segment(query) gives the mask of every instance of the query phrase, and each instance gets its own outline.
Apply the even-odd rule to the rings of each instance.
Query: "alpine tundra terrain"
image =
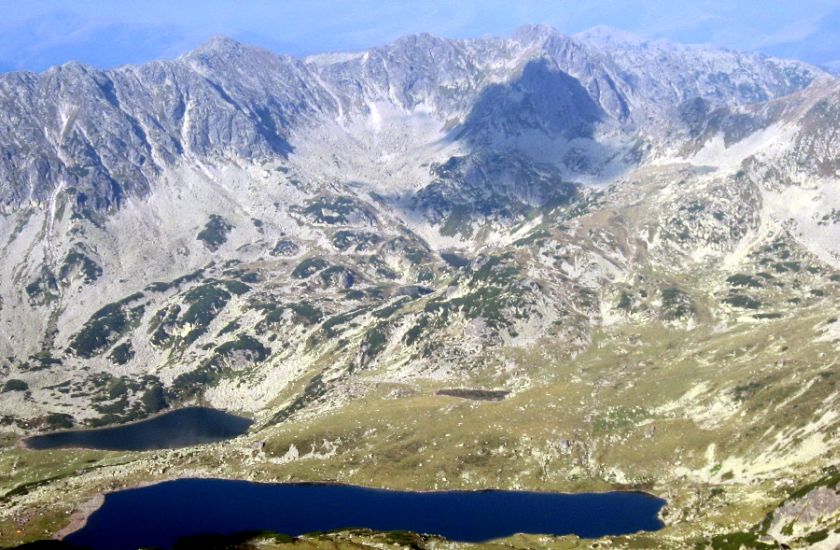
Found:
[[[537,25],[505,38],[454,40],[419,34],[364,52],[291,58],[219,38],[177,59],[101,71],[74,62],[39,73],[0,75],[0,544],[51,537],[96,506],[96,495],[114,488],[184,475],[274,481],[326,480],[403,489],[496,488],[573,491],[641,488],[668,499],[662,531],[604,540],[518,536],[489,545],[495,547],[834,548],[840,545],[840,367],[840,79],[807,64],[699,46],[650,41],[602,28],[571,36]],[[256,421],[248,435],[227,442],[184,449],[128,453],[85,450],[31,451],[17,440],[40,431],[126,422],[196,402],[249,416]],[[258,544],[307,548],[466,547],[433,537],[349,532]]]

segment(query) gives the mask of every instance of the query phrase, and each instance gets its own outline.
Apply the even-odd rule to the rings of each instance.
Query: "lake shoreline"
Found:
[[[53,539],[60,540],[73,533],[82,529],[86,526],[90,516],[104,505],[107,492],[98,494],[84,502],[70,515],[70,520],[68,524],[53,535]]]
[[[79,427],[61,430],[56,430],[22,436],[16,442],[16,447],[26,450],[33,451],[44,450],[33,448],[28,441],[34,438],[61,434],[72,434],[90,432],[98,432],[126,427],[152,421],[159,418],[176,412],[194,409],[210,409],[253,421],[254,419],[248,416],[244,416],[241,412],[233,412],[213,407],[208,407],[200,405],[189,405],[187,406],[163,409],[143,418],[132,420],[126,422],[93,427]],[[62,447],[62,449],[75,450],[106,450],[89,447]]]
[[[268,481],[229,477],[207,476],[178,475],[157,480],[140,482],[113,490],[100,492],[81,504],[70,516],[70,522],[53,535],[54,539],[61,540],[81,530],[86,526],[91,515],[100,509],[109,495],[130,490],[141,489],[178,481],[187,480],[224,481],[266,486],[274,485],[300,487],[309,486],[323,486],[351,488],[382,492],[405,493],[424,495],[455,493],[514,493],[518,494],[571,496],[584,495],[605,495],[613,493],[636,494],[649,499],[661,501],[664,503],[656,515],[662,529],[667,525],[660,513],[669,505],[667,500],[648,491],[629,487],[575,492],[571,491],[543,491],[527,489],[509,489],[493,488],[471,489],[442,489],[410,490],[385,487],[363,486],[350,483],[328,480],[288,481]]]
[[[164,410],[145,418],[119,424],[89,428],[78,428],[67,430],[60,430],[22,437],[17,442],[18,447],[29,451],[52,450],[56,449],[130,452],[140,452],[189,447],[231,439],[247,434],[254,422],[252,418],[231,413],[225,410],[201,406],[189,406]],[[188,440],[177,444],[152,444],[145,447],[138,445],[129,446],[119,445],[88,444],[75,442],[71,443],[40,446],[33,444],[36,440],[42,441],[91,437],[116,437],[134,432],[136,438],[138,430],[146,429],[155,432],[160,430],[160,426],[154,431],[155,423],[166,425],[169,421],[169,429],[176,431],[190,421],[195,422],[199,418],[203,423],[208,421],[200,415],[210,416],[215,423],[209,426],[223,426],[225,430],[235,430],[230,434],[201,433],[198,427],[202,424],[197,424],[192,429],[192,435],[198,438],[193,441]],[[188,429],[181,437],[190,433]],[[238,428],[232,428],[234,422]],[[177,422],[180,416],[181,423]]]

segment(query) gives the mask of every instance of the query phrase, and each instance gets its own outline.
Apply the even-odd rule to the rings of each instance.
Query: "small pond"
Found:
[[[316,531],[327,531],[345,528],[368,528],[382,531],[403,530],[440,535],[455,541],[478,542],[519,533],[550,534],[575,534],[586,538],[633,533],[642,530],[655,530],[663,527],[657,516],[665,501],[643,493],[617,492],[594,494],[566,494],[508,491],[401,492],[328,484],[268,484],[216,479],[181,479],[145,487],[118,491],[107,495],[102,507],[92,514],[84,528],[65,537],[65,541],[97,550],[125,550],[143,547],[171,548],[179,538],[204,534],[225,534],[266,530],[295,536]]]

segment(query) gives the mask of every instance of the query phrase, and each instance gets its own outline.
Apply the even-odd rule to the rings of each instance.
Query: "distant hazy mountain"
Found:
[[[840,65],[840,44],[837,39],[837,30],[840,26],[840,9],[821,17],[816,23],[813,29],[808,32],[801,38],[794,40],[766,46],[763,50],[780,57],[801,59],[820,66],[836,71]]]
[[[0,71],[25,70],[42,71],[71,59],[82,60],[96,67],[112,67],[132,63],[139,63],[152,59],[173,58],[198,43],[189,34],[173,26],[130,24],[101,19],[90,19],[66,10],[47,13],[21,22],[0,22],[0,30],[5,35],[0,47]]]

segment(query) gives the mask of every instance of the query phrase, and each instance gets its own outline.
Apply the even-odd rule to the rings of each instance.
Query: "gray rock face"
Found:
[[[537,130],[547,136],[563,138],[569,140],[576,138],[593,138],[597,124],[607,118],[607,113],[598,102],[580,82],[546,59],[536,59],[525,64],[519,76],[514,80],[500,84],[492,84],[485,88],[470,109],[462,124],[453,130],[453,139],[465,139],[475,148],[490,146],[498,136],[512,137],[524,132]]]
[[[536,165],[517,156],[494,154],[453,157],[444,163],[431,166],[433,181],[414,195],[412,199],[412,209],[423,213],[433,223],[449,221],[453,225],[441,230],[445,232],[455,232],[458,224],[468,223],[475,216],[490,219],[514,221],[521,218],[528,211],[542,206],[567,204],[575,198],[578,192],[578,185],[564,181],[558,171],[549,165]]]
[[[448,40],[427,35],[409,36],[386,46],[346,58],[322,56],[299,60],[218,38],[177,60],[101,71],[73,63],[40,74],[14,73],[0,76],[0,201],[6,208],[45,203],[60,184],[73,192],[79,205],[108,210],[118,208],[127,195],[144,196],[162,168],[193,159],[225,160],[282,157],[292,151],[291,132],[339,115],[351,118],[367,115],[373,102],[385,102],[408,112],[423,106],[441,121],[457,121],[451,137],[486,146],[501,135],[507,138],[536,128],[551,138],[592,137],[596,123],[616,123],[627,133],[657,134],[661,127],[646,128],[650,117],[669,121],[673,107],[696,97],[715,105],[737,105],[770,99],[804,88],[820,71],[804,64],[657,42],[630,43],[597,33],[566,37],[547,27],[527,27],[508,39]]]
[[[571,37],[539,25],[521,29],[510,37],[455,41],[419,34],[364,52],[292,58],[218,38],[177,60],[99,71],[73,63],[38,74],[16,73],[0,76],[0,381],[21,380],[28,389],[0,401],[0,420],[25,430],[50,412],[73,413],[76,422],[113,422],[150,414],[162,405],[199,399],[277,419],[336,406],[359,394],[365,372],[402,384],[422,377],[468,388],[472,372],[518,387],[529,382],[501,363],[499,349],[548,347],[570,355],[586,348],[598,326],[649,321],[684,328],[750,315],[755,322],[776,318],[795,303],[810,308],[824,298],[817,278],[830,276],[840,252],[840,196],[836,195],[838,81],[809,65],[739,53],[647,41],[600,30]],[[707,288],[688,288],[686,281],[712,281]]]
[[[37,75],[25,73],[5,75],[0,81],[2,112],[2,201],[7,205],[19,205],[29,201],[43,204],[60,182],[75,191],[78,203],[101,209],[117,209],[126,194],[143,196],[162,168],[192,157],[222,159],[256,159],[287,154],[290,149],[286,140],[290,126],[331,106],[322,89],[313,87],[301,62],[225,40],[215,40],[178,60],[102,72],[73,63]]]

